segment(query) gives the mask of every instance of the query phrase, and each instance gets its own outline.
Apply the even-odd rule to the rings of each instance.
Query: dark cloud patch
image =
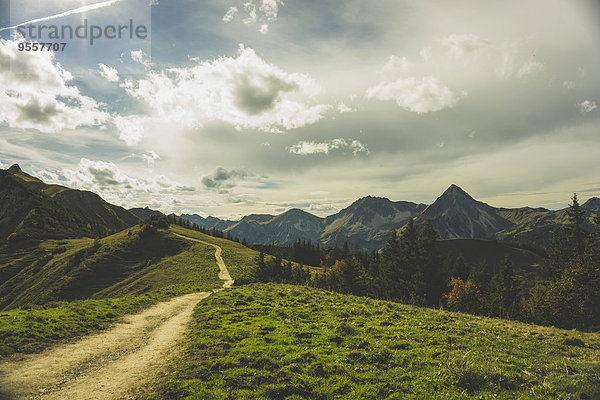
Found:
[[[242,76],[235,85],[235,103],[238,108],[249,115],[257,115],[274,108],[282,93],[293,91],[299,89],[298,84],[292,82],[288,82],[276,76],[271,75],[259,77],[252,80],[247,76]]]
[[[97,168],[91,168],[87,169],[92,176],[95,182],[101,186],[112,186],[123,185],[124,182],[118,179],[115,173],[115,171],[107,169]],[[131,185],[125,183],[125,188],[131,188]]]
[[[51,118],[59,114],[59,110],[57,110],[56,103],[51,103],[44,105],[41,104],[38,99],[32,98],[26,105],[22,106],[17,106],[21,112],[19,119],[23,121],[24,120],[38,124],[46,123],[50,122]]]
[[[249,176],[248,172],[241,170],[228,170],[222,167],[218,167],[212,175],[204,176],[202,179],[202,183],[206,188],[211,189],[215,189],[225,193],[231,188],[235,186],[238,180],[242,180]]]

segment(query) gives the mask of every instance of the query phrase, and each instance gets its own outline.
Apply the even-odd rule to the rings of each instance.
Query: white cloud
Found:
[[[229,8],[225,15],[223,16],[222,21],[227,23],[232,21],[234,17],[239,11],[237,7],[231,6],[233,7],[229,7]]]
[[[145,66],[150,66],[151,64],[149,60],[148,61],[147,56],[141,49],[139,50],[131,51],[130,53],[131,59],[135,62],[136,62]]]
[[[519,69],[516,76],[520,79],[533,75],[537,75],[545,70],[545,65],[539,62],[533,60],[529,60],[529,61],[522,65]]]
[[[581,113],[588,113],[592,111],[597,108],[597,105],[595,101],[586,100],[577,104],[578,107]]]
[[[160,159],[160,157],[156,152],[152,151],[148,152],[150,153],[144,154],[143,153],[142,158],[146,161],[149,168],[154,168],[156,161]]]
[[[98,64],[99,70],[100,75],[110,82],[118,82],[119,80],[118,71],[114,68],[108,67],[107,65],[103,64]]]
[[[113,117],[113,122],[117,128],[120,134],[120,139],[126,142],[127,146],[132,146],[140,143],[143,138],[145,117],[141,116],[119,116],[117,115]]]
[[[568,80],[563,82],[563,87],[564,87],[569,90],[575,89],[576,85],[573,81],[571,81]]]
[[[412,62],[411,62],[405,57],[399,57],[392,54],[389,59],[384,65],[380,72],[384,74],[390,73],[394,73],[405,74],[409,73],[413,66]]]
[[[353,112],[356,111],[352,108],[348,106],[343,102],[341,102],[337,105],[337,109],[341,114],[345,113]]]
[[[460,57],[476,53],[480,50],[489,46],[489,41],[473,34],[451,34],[442,40],[443,44],[448,47],[451,54]]]
[[[261,4],[259,9],[263,16],[266,21],[272,22],[276,20],[278,16],[279,9],[279,5],[284,3],[279,0],[262,0]]]
[[[284,3],[280,0],[260,0],[255,4],[254,0],[251,0],[243,3],[243,13],[244,15],[242,19],[243,24],[253,26],[258,23],[259,25],[258,31],[263,34],[267,34],[269,30],[269,24],[274,22],[277,20],[280,8]],[[233,21],[239,10],[237,6],[231,6],[221,20],[227,23]]]
[[[118,166],[111,162],[97,161],[92,161],[86,158],[81,158],[77,170],[64,169],[63,173],[67,180],[76,187],[90,188],[100,188],[114,186],[122,187],[127,189],[131,189],[139,185],[138,181],[122,173]]]
[[[18,51],[17,44],[23,39],[17,36],[14,40],[8,40],[0,39],[0,123],[5,123],[14,128],[29,129],[35,129],[46,133],[57,132],[63,129],[73,129],[80,126],[92,126],[99,125],[107,119],[109,115],[99,109],[99,105],[94,99],[82,95],[77,87],[68,84],[74,77],[56,61],[53,52],[36,52]]]
[[[332,106],[315,103],[315,98],[321,89],[309,75],[297,73],[288,73],[258,57],[254,50],[240,46],[238,57],[222,57],[218,59],[204,62],[189,68],[172,68],[158,72],[150,71],[145,78],[135,83],[130,81],[125,86],[129,94],[147,103],[151,110],[154,118],[189,127],[196,127],[210,121],[223,121],[232,125],[239,129],[249,128],[269,132],[294,129],[317,122]]]
[[[420,80],[416,78],[412,77],[391,82],[383,82],[367,90],[367,95],[368,99],[393,100],[401,107],[409,111],[420,114],[439,111],[448,108],[452,108],[457,104],[461,97],[444,85],[435,77],[427,76]]]
[[[65,178],[60,183],[74,188],[93,191],[110,201],[115,198],[119,202],[126,195],[141,193],[162,194],[184,192],[193,192],[195,188],[178,184],[178,183],[163,175],[156,175],[141,179],[131,177],[121,171],[117,165],[111,162],[100,161],[93,161],[82,157],[76,169],[62,168],[61,175]]]
[[[351,151],[355,157],[360,153],[364,153],[368,154],[369,152],[368,148],[359,141],[340,138],[326,142],[302,141],[288,148],[289,153],[300,155],[327,154],[333,150]]]
[[[251,1],[248,2],[244,4],[244,8],[247,14],[247,18],[243,19],[243,23],[248,25],[256,23],[258,18],[257,13],[256,5]]]

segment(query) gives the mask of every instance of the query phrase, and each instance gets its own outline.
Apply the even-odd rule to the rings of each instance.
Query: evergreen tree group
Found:
[[[550,282],[538,284],[531,293],[527,306],[529,319],[538,323],[557,326],[565,328],[590,329],[600,329],[600,214],[596,214],[593,219],[594,227],[592,231],[585,229],[586,219],[586,212],[580,205],[575,193],[567,211],[569,222],[567,226],[555,232],[549,259],[549,267]]]

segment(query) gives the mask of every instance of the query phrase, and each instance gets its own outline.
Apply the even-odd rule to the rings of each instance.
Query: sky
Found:
[[[27,172],[49,182],[99,193],[108,201],[126,207],[149,207],[171,213],[196,213],[234,219],[253,213],[278,213],[296,207],[320,216],[330,215],[367,195],[431,204],[453,182],[478,199],[496,207],[565,207],[575,191],[581,200],[600,194],[600,5],[591,0],[476,1],[342,0],[321,1],[313,0],[61,0],[52,2],[0,0],[0,169],[16,162]],[[18,45],[32,39],[26,28],[3,29],[35,20],[33,34],[40,25],[96,26],[111,33],[128,24],[121,38],[100,37],[90,44],[91,30],[85,39],[43,37],[37,41],[66,42],[65,51],[19,51]],[[148,34],[126,36],[138,26]]]

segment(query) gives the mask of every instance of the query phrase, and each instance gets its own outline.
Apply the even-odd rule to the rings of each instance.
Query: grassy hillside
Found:
[[[137,226],[102,239],[54,240],[43,242],[39,245],[13,254],[4,253],[0,258],[0,272],[5,279],[0,284],[0,308],[12,308],[26,304],[41,304],[54,301],[110,297],[146,293],[166,286],[177,285],[180,293],[214,288],[220,286],[213,248],[208,246],[178,238],[166,230],[150,231]]]
[[[14,247],[26,246],[30,243],[48,239],[58,239],[84,237],[101,237],[120,231],[139,222],[138,218],[123,208],[108,203],[94,193],[75,190],[57,185],[48,185],[40,180],[21,171],[18,166],[10,171],[0,170],[0,243],[7,241]]]
[[[549,249],[553,235],[556,230],[569,224],[569,219],[567,209],[551,211],[541,209],[520,208],[516,209],[498,209],[497,214],[515,224],[514,226],[499,232],[494,235],[496,239],[511,243],[523,243],[546,251]],[[591,231],[595,230],[593,219],[598,212],[587,211],[583,226],[586,230]]]
[[[247,286],[219,293],[200,303],[195,314],[195,323],[186,355],[162,383],[144,396],[153,399],[345,399],[492,399],[594,399],[600,397],[600,335],[569,331],[440,311],[338,294],[303,287],[270,284]]]
[[[149,234],[137,226],[103,239],[48,240],[34,247],[9,252],[0,250],[0,304],[5,311],[0,311],[0,355],[37,350],[56,341],[86,333],[90,330],[102,327],[119,316],[136,311],[172,296],[197,291],[206,291],[221,287],[213,247],[179,238],[173,232],[221,245],[225,262],[233,267],[234,277],[246,277],[248,268],[254,265],[257,253],[237,243],[219,239],[176,226]]]

